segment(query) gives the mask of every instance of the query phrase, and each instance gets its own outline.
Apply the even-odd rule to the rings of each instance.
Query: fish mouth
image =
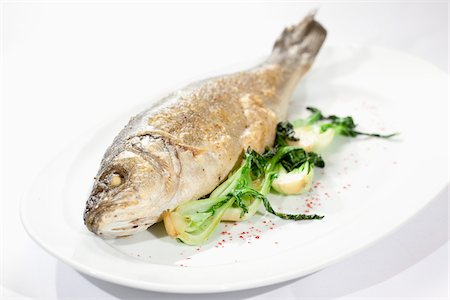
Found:
[[[117,238],[129,236],[146,229],[157,221],[149,218],[136,216],[135,218],[128,216],[132,213],[131,208],[136,203],[132,203],[103,203],[94,210],[86,212],[85,210],[85,225],[90,231],[104,238]]]
[[[94,205],[89,205],[89,204],[98,202],[98,198],[100,198],[96,195],[93,195],[89,197],[84,213],[84,222],[89,231],[94,232],[92,233],[98,234],[99,223],[100,223],[103,216],[107,211],[111,211],[112,209],[112,205],[109,205],[109,208],[104,205],[100,205],[104,207],[102,209],[99,204],[98,208],[93,206]]]

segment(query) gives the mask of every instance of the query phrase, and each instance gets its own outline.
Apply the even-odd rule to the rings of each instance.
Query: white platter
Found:
[[[277,209],[287,212],[313,212],[325,215],[324,220],[305,222],[284,221],[273,216],[260,214],[247,222],[222,224],[217,233],[203,247],[192,247],[177,242],[167,237],[161,225],[153,226],[150,230],[130,238],[104,241],[86,230],[82,218],[83,209],[102,155],[118,131],[137,110],[133,110],[110,120],[110,124],[94,129],[76,140],[48,165],[25,194],[21,204],[21,217],[27,232],[41,246],[54,256],[78,270],[91,276],[119,284],[148,290],[183,293],[202,293],[230,291],[257,287],[277,283],[309,274],[354,254],[385,236],[412,217],[428,203],[448,182],[448,76],[430,64],[405,54],[386,49],[358,47],[324,48],[310,72],[297,89],[290,109],[292,118],[301,115],[306,105],[318,107],[328,114],[352,115],[361,130],[384,132],[397,131],[402,134],[394,140],[368,139],[338,139],[324,156],[327,165],[323,172],[316,171],[318,183],[308,195],[284,198],[271,196],[272,202]]]

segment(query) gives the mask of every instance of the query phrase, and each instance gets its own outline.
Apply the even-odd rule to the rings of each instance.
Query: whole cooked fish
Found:
[[[309,14],[299,24],[285,29],[274,45],[272,54],[264,63],[249,70],[199,81],[172,93],[150,108],[133,117],[108,148],[103,158],[84,212],[84,222],[89,230],[103,237],[120,237],[134,234],[147,228],[159,220],[164,211],[173,209],[182,203],[199,198],[210,193],[228,174],[239,160],[244,149],[250,147],[258,152],[273,143],[277,123],[286,117],[288,104],[294,89],[301,77],[308,71],[325,39],[326,31],[314,18],[314,14]]]

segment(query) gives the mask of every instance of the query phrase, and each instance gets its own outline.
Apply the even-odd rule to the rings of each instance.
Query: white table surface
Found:
[[[160,299],[210,299],[211,295],[178,295],[147,292],[119,286],[83,275],[44,252],[24,232],[19,217],[19,198],[38,172],[59,150],[76,136],[108,119],[133,103],[142,102],[149,95],[226,65],[261,57],[269,52],[275,38],[284,26],[298,21],[310,8],[320,7],[318,18],[329,31],[327,45],[353,43],[385,46],[405,51],[429,61],[448,73],[449,2],[431,3],[375,3],[317,4],[305,3],[191,4],[105,3],[62,3],[16,2],[2,2],[2,107],[2,153],[1,244],[1,297],[5,299],[26,298],[62,298],[83,299],[87,298],[122,299],[139,298]],[[214,295],[215,299],[275,299],[314,298],[328,299],[345,298],[448,298],[449,292],[448,186],[433,201],[428,207],[394,233],[366,250],[333,266],[301,279],[257,289]]]

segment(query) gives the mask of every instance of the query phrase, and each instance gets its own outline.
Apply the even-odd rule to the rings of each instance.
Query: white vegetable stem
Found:
[[[320,131],[320,126],[316,125],[308,125],[295,128],[294,127],[295,135],[299,140],[297,141],[288,141],[288,144],[294,146],[304,148],[308,152],[313,152],[320,153],[330,144],[333,139],[335,135],[335,130],[329,129],[322,133]]]
[[[252,203],[248,206],[248,212],[244,214],[241,217],[242,211],[242,209],[238,207],[231,207],[227,209],[224,213],[222,217],[222,221],[244,221],[252,217],[258,210],[262,202],[260,199],[253,199]]]
[[[278,192],[282,194],[289,195],[300,194],[306,192],[310,189],[313,180],[314,174],[314,170],[309,168],[309,164],[307,162],[304,167],[296,169],[288,173],[281,165],[278,171],[277,176],[272,183],[272,188]]]

